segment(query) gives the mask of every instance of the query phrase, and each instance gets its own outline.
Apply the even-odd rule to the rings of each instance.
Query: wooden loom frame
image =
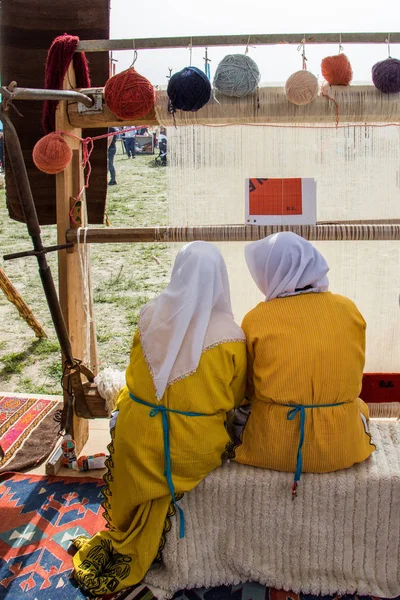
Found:
[[[106,228],[89,228],[85,234],[87,243],[158,242],[181,242],[199,239],[210,241],[244,241],[258,239],[276,231],[291,230],[310,240],[400,240],[400,219],[373,220],[340,222],[321,222],[314,226],[247,226],[243,225],[190,227]],[[59,298],[61,309],[70,341],[72,356],[83,357],[86,351],[86,333],[87,321],[84,309],[85,302],[81,269],[77,248],[77,225],[71,220],[70,213],[74,200],[82,186],[83,177],[80,141],[69,137],[67,141],[72,148],[73,158],[69,166],[56,176],[57,229],[58,244],[64,246],[67,242],[68,248],[58,249]],[[56,115],[56,128],[80,137],[84,128],[104,127],[121,124],[159,124],[153,111],[139,121],[121,121],[104,105],[100,112],[90,111],[94,96],[103,95],[100,89],[81,90],[79,95],[74,91],[75,75],[71,65],[64,81],[64,91],[9,89],[7,101],[20,98],[61,98]],[[80,41],[78,51],[104,51],[137,48],[170,48],[208,45],[265,44],[288,43],[297,44],[304,39],[309,43],[339,43],[339,34],[315,34],[308,36],[297,34],[260,36],[213,36],[186,38],[164,38],[157,40],[100,40]],[[95,385],[88,383],[84,384],[85,401],[75,393],[71,432],[76,442],[78,453],[88,439],[88,418],[108,417],[105,401],[98,395]],[[400,33],[386,34],[342,34],[342,43],[385,43],[389,34],[391,43],[400,43]],[[89,325],[91,344],[90,363],[95,374],[97,366],[97,354],[95,328],[92,321]],[[89,109],[85,112],[78,112],[77,99]],[[82,227],[87,226],[86,211],[82,210]],[[400,124],[400,105],[393,121]],[[65,407],[70,402],[71,394],[65,393]],[[334,114],[330,111],[326,121],[334,122]],[[93,307],[90,281],[90,311]],[[82,372],[90,379],[91,372],[86,370]],[[84,242],[84,232],[81,230],[80,242]],[[81,383],[81,371],[75,374]],[[379,121],[379,115],[374,115],[373,122]],[[68,99],[73,97],[73,103],[68,104]]]

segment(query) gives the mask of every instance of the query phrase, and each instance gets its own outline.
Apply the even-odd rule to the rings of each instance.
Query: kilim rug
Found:
[[[5,457],[0,462],[0,473],[8,471],[19,471],[35,467],[50,454],[58,438],[59,423],[54,420],[55,412],[62,408],[62,403],[57,399],[52,399],[21,397],[0,396],[0,444]]]
[[[102,480],[70,477],[44,477],[25,474],[3,474],[0,478],[0,598],[7,600],[89,600],[77,587],[71,576],[71,557],[73,553],[70,540],[79,535],[92,535],[103,527],[105,523],[102,516],[101,499]],[[175,600],[315,600],[319,597],[269,589],[257,584],[248,583],[240,585],[206,589],[184,590],[175,595]],[[152,591],[143,584],[114,595],[105,596],[102,600],[157,600]],[[356,600],[356,596],[347,595],[339,600]],[[338,600],[332,596],[323,596],[320,600]],[[361,600],[377,600],[366,596]]]

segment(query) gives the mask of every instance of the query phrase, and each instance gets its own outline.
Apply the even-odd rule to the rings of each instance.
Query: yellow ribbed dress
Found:
[[[118,591],[140,582],[159,553],[171,514],[171,497],[164,473],[164,446],[161,414],[150,417],[150,408],[136,403],[130,398],[129,393],[149,403],[156,404],[155,389],[142,349],[138,333],[134,340],[126,376],[127,386],[121,391],[116,408],[119,412],[115,427],[112,432],[104,501],[105,516],[112,530],[100,532],[90,539],[79,537],[74,543],[79,548],[73,559],[76,579],[81,586],[93,595],[98,596]],[[242,402],[246,381],[246,344],[238,340],[221,343],[204,351],[196,372],[170,385],[165,391],[161,404],[171,409],[188,412],[206,413],[206,417],[190,417],[178,414],[168,413],[172,467],[172,476],[176,495],[188,492],[202,481],[207,474],[221,464],[221,457],[229,440],[224,424],[227,412]]]
[[[303,294],[261,302],[245,316],[242,326],[247,338],[248,360],[248,396],[252,404],[252,411],[242,435],[242,445],[236,448],[236,462],[280,471],[295,472],[300,433],[299,414],[292,420],[287,419],[289,408],[281,405],[286,404],[320,405],[345,403],[339,406],[306,409],[305,432],[302,470],[306,472],[322,473],[346,468],[365,460],[375,449],[367,432],[368,408],[358,397],[361,390],[365,353],[365,321],[352,301],[342,296],[326,292]]]

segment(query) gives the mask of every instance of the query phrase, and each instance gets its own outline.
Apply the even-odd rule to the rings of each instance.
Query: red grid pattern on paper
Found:
[[[302,215],[302,178],[265,179],[252,179],[249,179],[249,215]]]

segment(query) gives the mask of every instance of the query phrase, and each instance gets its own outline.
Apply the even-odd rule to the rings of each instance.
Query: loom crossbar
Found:
[[[168,98],[166,90],[160,89],[156,91],[155,107],[140,120],[134,119],[121,120],[107,107],[103,99],[101,110],[88,112],[80,111],[76,102],[69,104],[67,109],[70,123],[75,127],[86,128],[142,124],[170,126],[201,125],[267,125],[275,127],[285,125],[293,127],[335,127],[337,119],[340,128],[349,124],[361,126],[368,124],[378,124],[382,126],[400,123],[400,96],[393,94],[382,94],[373,85],[335,86],[325,87],[322,94],[311,103],[303,106],[297,106],[287,101],[283,86],[275,86],[261,85],[255,93],[241,99],[228,97],[218,93],[203,108],[196,112],[177,111],[174,117],[168,112]],[[102,87],[80,90],[86,95],[103,95]]]
[[[283,33],[259,34],[217,35],[173,37],[105,40],[83,40],[78,43],[76,52],[102,52],[102,51],[163,49],[197,47],[234,46],[246,46],[250,44],[253,46],[287,44],[299,44],[304,40],[306,44],[339,44],[339,42],[347,44],[385,44],[389,38],[391,43],[400,43],[400,32],[384,33],[370,33],[366,32],[346,33],[313,33],[309,34],[299,33],[281,34]]]
[[[361,241],[400,240],[400,224],[389,224],[383,225],[371,224],[367,225],[351,224],[335,224],[334,225],[282,226],[216,225],[212,226],[180,227],[166,226],[135,228],[89,228],[85,231],[81,229],[79,235],[79,242],[97,243],[159,242],[163,243],[186,242],[200,240],[214,242],[241,242],[257,240],[280,231],[292,231],[309,240],[316,241]],[[76,229],[69,229],[66,234],[67,242],[78,242],[78,234]]]

